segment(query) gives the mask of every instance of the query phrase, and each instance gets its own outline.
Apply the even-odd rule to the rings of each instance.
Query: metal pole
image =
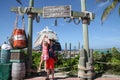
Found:
[[[33,17],[34,15],[30,13],[28,13],[28,60],[27,64],[28,62],[27,66],[28,76],[32,75],[30,74],[31,70],[30,70],[32,66],[32,39],[33,25]],[[29,5],[29,7],[33,7],[34,5],[34,0],[30,0]]]
[[[83,47],[85,50],[87,54],[87,59],[89,56],[89,42],[88,29],[88,24],[82,24],[83,28]],[[82,12],[86,11],[86,0],[81,0],[81,10]]]

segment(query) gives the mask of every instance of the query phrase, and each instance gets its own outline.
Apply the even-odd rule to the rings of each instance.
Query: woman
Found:
[[[54,57],[55,54],[54,49],[55,51],[54,45],[54,41],[50,39],[49,50],[49,58],[46,62],[46,66],[47,76],[46,80],[51,80],[49,78],[50,72],[51,70],[52,76],[52,80],[54,80],[54,62],[55,62],[53,57]]]
[[[41,70],[41,68],[43,61],[45,61],[44,66],[46,72],[46,62],[49,58],[48,50],[49,40],[47,36],[44,36],[44,37],[41,44],[42,44],[42,50],[41,59],[38,69],[37,73],[38,72],[42,71]]]

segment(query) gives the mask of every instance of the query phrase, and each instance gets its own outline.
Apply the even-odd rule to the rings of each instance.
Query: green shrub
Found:
[[[32,64],[33,62],[32,66],[33,68],[37,68],[39,66],[41,53],[38,53],[33,51],[32,54],[32,62],[33,60]]]
[[[56,68],[64,68],[63,71],[74,71],[74,72],[77,72],[78,69],[77,65],[78,66],[78,60],[79,60],[79,56],[73,58],[63,58],[63,55],[61,54],[58,55],[58,58],[59,58],[58,62],[55,65]],[[64,67],[65,67],[65,68]]]
[[[120,52],[114,47],[106,53],[102,53],[104,52],[100,53],[96,51],[94,53],[94,64],[95,72],[99,72],[97,73],[101,72],[105,72],[109,74],[119,74],[120,76],[120,57],[119,59],[120,55]],[[96,63],[98,62],[104,62],[102,63]]]

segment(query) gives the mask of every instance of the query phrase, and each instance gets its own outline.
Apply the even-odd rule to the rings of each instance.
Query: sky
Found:
[[[94,49],[105,48],[110,48],[115,47],[120,48],[120,17],[118,14],[118,10],[116,7],[113,11],[112,9],[112,12],[108,17],[106,21],[102,24],[101,23],[101,18],[104,8],[110,4],[110,2],[102,3],[97,3],[96,0],[86,0],[86,10],[91,12],[95,13],[95,18],[92,22],[91,20],[89,27],[88,25],[89,41],[89,47]],[[31,43],[35,43],[34,42],[37,37],[37,33],[44,29],[47,26],[51,29],[57,33],[59,41],[60,42],[63,49],[64,49],[65,42],[66,43],[70,43],[72,44],[72,48],[75,47],[77,47],[79,42],[80,42],[81,48],[83,44],[83,38],[82,23],[81,23],[78,25],[74,24],[74,22],[68,23],[65,22],[63,18],[59,18],[57,19],[58,25],[56,26],[54,25],[55,21],[55,18],[49,19],[44,19],[41,15],[40,19],[40,23],[37,23],[34,19],[33,24],[33,42]],[[15,13],[10,11],[10,8],[14,6],[15,7],[27,7],[29,3],[29,0],[22,0],[20,1],[24,4],[22,6],[15,1],[17,0],[0,0],[0,8],[1,12],[0,17],[0,45],[1,45],[5,42],[3,41],[8,41],[7,37],[10,37],[12,33],[14,26],[15,19],[16,15]],[[38,8],[42,8],[45,6],[56,6],[71,5],[72,11],[76,11],[81,12],[81,5],[80,0],[34,0],[34,7]],[[25,28],[27,34],[28,32],[28,18],[26,14],[25,15]],[[21,16],[19,16],[18,27],[21,28],[22,24]]]

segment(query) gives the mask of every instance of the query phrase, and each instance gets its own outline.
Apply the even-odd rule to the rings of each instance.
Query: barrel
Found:
[[[10,50],[2,49],[1,50],[1,63],[9,63],[10,61]]]
[[[22,63],[12,63],[12,73],[11,77],[12,75],[12,80],[23,80],[25,76],[26,69],[25,68],[25,63],[24,62]]]
[[[26,35],[24,29],[15,29],[13,33],[14,33],[13,38],[13,47],[16,48],[25,48],[26,46]]]
[[[13,64],[9,63],[3,63],[5,64],[1,63],[0,64],[0,80],[11,80],[11,65]]]

